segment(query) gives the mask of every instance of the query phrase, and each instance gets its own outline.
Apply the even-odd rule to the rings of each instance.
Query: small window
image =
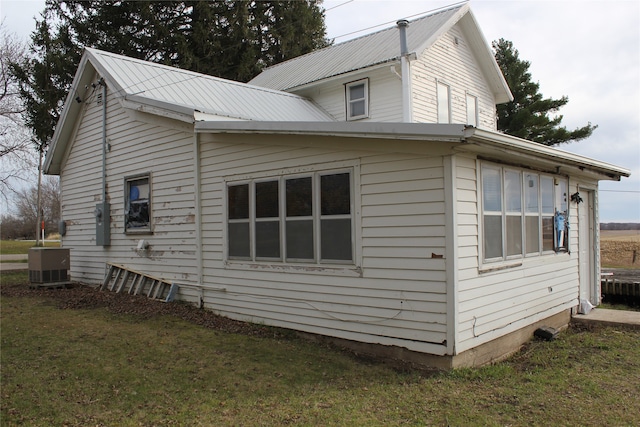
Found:
[[[477,113],[477,97],[474,96],[467,93],[466,97],[467,119],[467,125],[477,127],[478,120]]]
[[[151,199],[150,182],[149,174],[140,176],[125,178],[125,232],[147,232],[151,231],[150,214]]]
[[[350,83],[346,85],[347,115],[347,120],[356,120],[368,117],[368,80],[364,79],[356,82]]]
[[[437,123],[450,123],[451,121],[450,91],[450,87],[442,82],[437,82]]]

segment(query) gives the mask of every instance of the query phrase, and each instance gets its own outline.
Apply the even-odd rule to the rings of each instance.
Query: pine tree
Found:
[[[556,112],[570,100],[565,95],[559,99],[544,98],[539,91],[539,84],[530,80],[532,76],[529,72],[530,62],[520,59],[518,50],[515,49],[511,41],[501,39],[492,43],[495,53],[495,57],[514,97],[513,102],[497,105],[498,121],[498,130],[508,134],[550,146],[572,141],[577,141],[589,137],[598,126],[589,124],[569,132],[566,127],[559,126],[564,116],[560,115],[550,116]]]
[[[287,1],[189,1],[47,0],[41,19],[36,21],[36,30],[32,35],[32,58],[25,63],[13,65],[14,73],[21,86],[21,95],[27,111],[26,124],[34,131],[35,141],[39,151],[45,150],[53,135],[67,92],[70,87],[84,47],[90,47],[238,81],[248,81],[266,67],[327,45],[321,0]]]

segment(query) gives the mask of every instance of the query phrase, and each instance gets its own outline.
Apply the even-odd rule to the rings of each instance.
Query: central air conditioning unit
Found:
[[[28,259],[29,279],[32,284],[41,284],[65,282],[68,281],[68,271],[70,267],[70,250],[65,248],[30,248],[28,255]]]

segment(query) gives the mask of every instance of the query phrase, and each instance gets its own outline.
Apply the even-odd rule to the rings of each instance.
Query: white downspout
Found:
[[[396,22],[399,29],[401,53],[401,70],[402,92],[402,100],[403,122],[412,122],[411,93],[411,85],[410,70],[409,53],[408,49],[406,29],[410,22],[406,20],[400,20]]]

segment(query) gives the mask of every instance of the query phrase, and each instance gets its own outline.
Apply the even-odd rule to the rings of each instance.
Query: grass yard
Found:
[[[570,328],[552,342],[533,341],[510,360],[488,367],[428,375],[396,371],[383,364],[360,360],[344,352],[302,340],[283,331],[261,327],[261,334],[250,328],[242,333],[231,333],[198,325],[158,310],[145,315],[118,312],[114,305],[93,306],[86,300],[84,308],[69,308],[69,296],[83,290],[28,290],[25,272],[1,275],[1,426],[172,425],[237,426],[280,425],[322,426],[473,425],[491,426],[568,425],[637,425],[640,403],[640,331],[604,328],[589,330]],[[126,304],[137,304],[136,297],[127,296]]]
[[[20,241],[8,240],[2,240],[0,243],[0,254],[4,255],[21,254],[27,254],[29,249],[35,246],[35,240],[24,240]],[[44,241],[44,247],[59,247],[60,245],[59,241]]]

